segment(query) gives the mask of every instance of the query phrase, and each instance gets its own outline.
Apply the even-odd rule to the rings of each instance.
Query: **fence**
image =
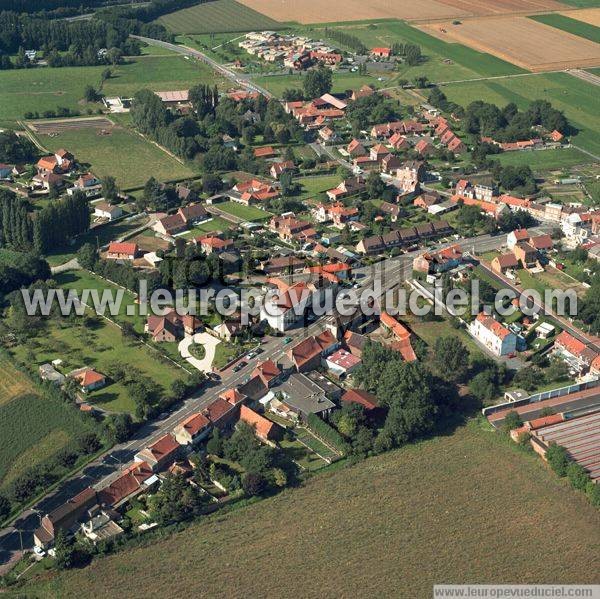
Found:
[[[566,396],[578,392],[598,387],[600,384],[600,379],[596,378],[591,380],[551,390],[536,393],[526,398],[512,402],[506,402],[492,406],[487,407],[482,409],[482,414],[486,416],[505,409],[517,407],[549,399]]]

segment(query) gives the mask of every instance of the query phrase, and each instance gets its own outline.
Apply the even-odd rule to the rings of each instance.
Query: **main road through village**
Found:
[[[117,477],[125,465],[132,461],[137,452],[174,428],[176,424],[191,414],[202,410],[218,397],[223,391],[241,384],[247,379],[257,359],[236,373],[229,371],[218,384],[209,384],[184,401],[177,410],[164,419],[146,423],[139,428],[132,440],[115,446],[110,450],[86,466],[75,475],[61,483],[57,489],[41,499],[15,519],[12,525],[0,531],[0,570],[20,556],[21,547],[29,550],[33,545],[33,531],[40,525],[40,517],[64,503],[87,486],[104,487]],[[357,291],[374,288],[373,283],[377,280],[381,281],[381,294],[409,280],[412,273],[412,260],[420,251],[413,251],[372,265],[354,269],[354,275],[360,287]],[[288,346],[281,337],[270,338],[262,346],[263,351],[258,360],[278,360],[284,356],[286,350],[302,339],[322,331],[324,326],[321,318],[308,326],[289,331],[288,335],[294,339]],[[436,249],[441,249],[457,242],[466,252],[481,253],[500,248],[505,242],[505,236],[482,235],[478,237],[440,244]],[[548,232],[547,225],[531,231]]]

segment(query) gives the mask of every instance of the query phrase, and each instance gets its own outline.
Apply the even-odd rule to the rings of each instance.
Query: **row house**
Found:
[[[346,148],[348,155],[353,158],[367,156],[368,153],[364,146],[362,142],[356,139],[353,139]]]
[[[556,338],[554,344],[554,349],[555,355],[562,358],[573,370],[580,374],[588,371],[598,356],[598,352],[590,347],[585,343],[576,338],[566,331],[562,331]]]
[[[286,352],[287,356],[294,366],[297,372],[306,372],[317,369],[321,364],[321,359],[333,353],[341,344],[328,329],[327,329],[317,335],[310,336],[294,346]]]
[[[430,222],[431,227],[425,226],[417,228],[411,227],[396,230],[384,235],[377,235],[363,239],[356,245],[356,251],[362,254],[373,255],[399,247],[407,248],[421,240],[434,237],[439,237],[451,233],[452,229],[446,220]],[[423,232],[424,237],[419,236],[419,230]]]

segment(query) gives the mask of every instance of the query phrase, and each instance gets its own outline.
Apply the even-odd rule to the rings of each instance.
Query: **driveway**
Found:
[[[210,334],[205,333],[198,333],[192,336],[187,337],[180,342],[178,346],[178,350],[181,356],[191,365],[197,369],[206,372],[210,372],[212,368],[212,363],[215,356],[215,348],[221,341]],[[201,361],[191,355],[189,349],[192,344],[200,344],[204,346],[205,350],[205,356]]]

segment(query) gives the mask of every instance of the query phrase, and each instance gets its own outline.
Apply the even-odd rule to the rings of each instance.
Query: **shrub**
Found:
[[[314,414],[309,414],[307,421],[307,428],[324,441],[328,443],[343,454],[347,453],[348,446],[341,435],[337,431],[324,421]]]
[[[554,443],[547,448],[546,457],[548,463],[552,469],[558,476],[563,477],[567,475],[567,470],[570,463],[570,459],[565,448]]]
[[[586,470],[579,464],[575,462],[571,462],[567,467],[566,472],[568,478],[571,485],[574,489],[581,490],[585,490],[588,483],[590,479]]]

